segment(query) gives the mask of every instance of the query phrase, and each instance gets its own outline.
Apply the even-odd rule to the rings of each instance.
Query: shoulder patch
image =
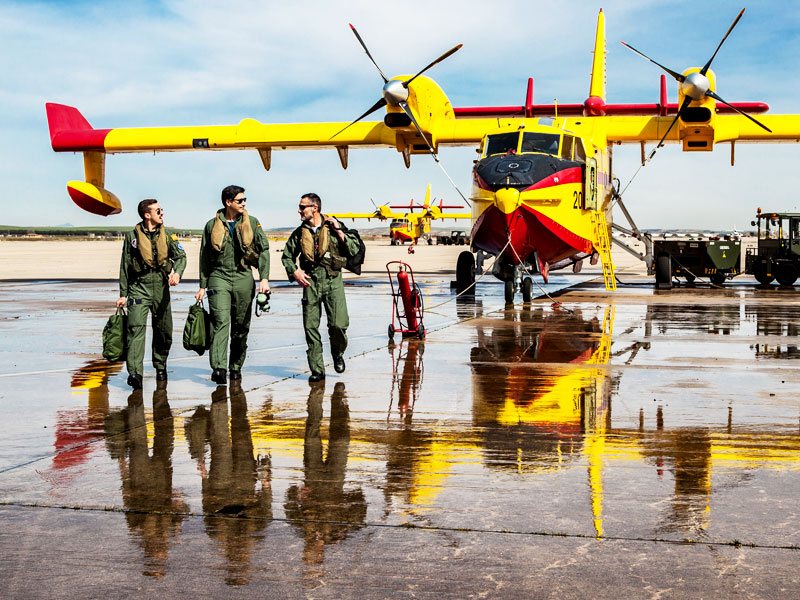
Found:
[[[177,243],[177,247],[180,251],[184,251],[184,249],[180,243],[180,242]]]
[[[178,240],[178,239],[177,235],[173,234],[171,236],[172,240],[177,242]]]
[[[133,237],[131,240],[131,245],[133,248],[137,248],[137,241],[136,237]]]
[[[257,226],[257,228],[261,228],[262,227],[260,223],[258,223]]]

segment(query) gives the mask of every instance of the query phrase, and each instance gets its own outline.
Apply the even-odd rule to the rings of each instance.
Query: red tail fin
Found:
[[[104,150],[104,140],[110,129],[100,130],[94,129],[81,113],[74,107],[53,103],[45,103],[52,148],[56,151],[79,151]]]

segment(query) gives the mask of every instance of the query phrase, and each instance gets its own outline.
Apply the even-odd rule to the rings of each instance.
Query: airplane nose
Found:
[[[513,188],[503,188],[496,191],[495,196],[495,203],[499,210],[505,214],[510,215],[519,208],[520,198],[520,194],[518,190]]]

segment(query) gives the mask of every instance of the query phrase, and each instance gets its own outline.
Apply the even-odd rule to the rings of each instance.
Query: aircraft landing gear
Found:
[[[530,303],[532,299],[533,293],[533,282],[531,278],[527,277],[523,280],[522,287],[522,295],[524,303]]]
[[[504,289],[505,301],[506,305],[513,305],[514,301],[515,289],[515,282],[512,280],[508,280],[504,282]]]
[[[472,253],[468,251],[460,252],[457,260],[456,275],[456,281],[457,293],[461,293],[470,288],[470,293],[474,293],[475,271],[475,263]]]

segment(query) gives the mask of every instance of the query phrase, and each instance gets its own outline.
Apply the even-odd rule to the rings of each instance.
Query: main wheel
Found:
[[[397,243],[396,239],[392,238],[390,241],[390,245],[393,246],[397,245]]]
[[[474,284],[475,280],[475,262],[472,253],[467,251],[463,251],[458,255],[456,270],[456,284],[458,292],[462,292]]]
[[[792,286],[797,279],[798,275],[798,271],[794,264],[787,262],[782,262],[777,265],[775,269],[775,278],[780,286]]]
[[[523,302],[527,303],[531,302],[532,298],[533,290],[533,281],[529,278],[524,278],[522,286],[522,294]]]
[[[393,325],[394,324],[389,324],[388,329],[388,336],[391,342],[394,338],[395,331]]]
[[[424,326],[420,323],[417,329],[417,335],[418,339],[423,340],[425,339],[426,333]]]
[[[506,304],[513,304],[514,300],[514,280],[509,280],[504,282],[504,290],[505,300]]]
[[[774,276],[768,273],[767,264],[764,262],[759,262],[753,266],[753,274],[755,278],[760,284],[764,285],[768,285],[774,280]]]
[[[711,275],[710,276],[710,282],[716,285],[722,285],[725,283],[726,279],[725,275],[720,273],[715,273]]]
[[[655,271],[656,284],[671,284],[672,275],[671,256],[668,254],[661,254],[656,258]]]

